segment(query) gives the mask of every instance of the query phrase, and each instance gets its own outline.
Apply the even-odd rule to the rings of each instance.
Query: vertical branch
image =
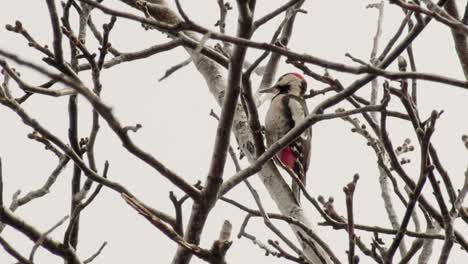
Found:
[[[4,206],[3,195],[3,175],[2,160],[0,156],[0,207],[3,207]]]
[[[206,193],[219,189],[220,182],[226,159],[230,139],[231,129],[234,117],[235,110],[240,92],[242,69],[243,62],[245,58],[246,48],[236,45],[234,48],[229,68],[227,88],[224,95],[222,108],[218,125],[214,151],[213,151],[205,192]],[[252,1],[238,1],[239,10],[240,16],[239,14],[238,36],[244,38],[250,39],[252,27],[252,11],[248,4]]]
[[[432,257],[433,250],[434,240],[430,239],[424,239],[423,241],[421,253],[418,258],[418,264],[426,264],[431,262],[429,262],[431,255]],[[427,233],[431,234],[432,233],[437,233],[441,230],[439,226],[429,226],[428,229]]]
[[[406,50],[410,64],[410,68],[412,72],[417,72],[412,45],[413,44],[409,44]],[[412,84],[411,97],[415,105],[417,104],[417,80],[412,78],[411,82]],[[409,16],[408,23],[408,33],[409,31],[410,33],[414,26],[414,24],[411,18],[413,12],[408,10],[409,11],[405,11],[406,16],[410,15]]]
[[[69,99],[68,107],[69,113],[69,125],[68,136],[70,144],[74,152],[78,154],[80,159],[82,159],[82,155],[80,149],[78,141],[78,117],[77,96],[72,94]],[[76,165],[74,165],[73,170],[73,174],[71,184],[71,213],[73,213],[79,205],[80,201],[77,199],[77,195],[80,191],[81,187],[81,169]],[[79,225],[79,216],[78,216],[70,237],[70,246],[76,249],[78,243]]]
[[[463,71],[466,79],[468,80],[468,36],[458,32],[453,28],[451,28],[452,35],[454,40],[455,48]],[[449,15],[458,20],[460,19],[459,12],[455,0],[448,0],[446,6],[445,4],[445,9]],[[467,4],[464,23],[466,24],[466,19],[468,11],[468,4]]]
[[[391,245],[388,250],[387,255],[385,259],[385,263],[391,263],[396,250],[403,238],[410,220],[412,213],[415,208],[416,204],[424,186],[428,176],[433,168],[430,164],[428,152],[428,148],[430,141],[432,135],[434,130],[435,122],[438,116],[437,112],[434,111],[431,116],[427,129],[419,128],[416,131],[420,140],[421,161],[420,170],[420,175],[417,183],[412,194],[409,202],[403,219],[399,229]],[[387,113],[383,110],[381,120],[381,127],[382,131],[386,131],[386,119]]]
[[[393,228],[398,229],[399,227],[399,221],[398,216],[394,207],[390,190],[388,183],[388,178],[387,173],[380,163],[378,166],[379,172],[379,182],[381,190],[381,194],[388,217],[391,224]],[[380,61],[380,57],[377,59],[377,55],[379,47],[379,43],[382,33],[382,27],[384,16],[384,1],[382,1],[374,6],[380,11],[378,15],[377,28],[376,33],[373,40],[373,46],[370,58],[370,60],[373,65],[377,65]],[[378,78],[376,78],[371,81],[371,96],[370,101],[371,105],[375,105],[377,102],[379,85]],[[406,244],[403,240],[399,248],[402,256],[406,255]],[[377,123],[377,112],[373,112],[370,114],[373,121]],[[385,162],[387,156],[384,151],[382,162]],[[400,26],[401,29],[400,33],[397,32],[396,36],[400,36],[399,35],[404,28]],[[405,25],[406,18],[402,21],[402,25]],[[367,7],[375,7],[370,5]],[[409,16],[407,20],[410,20]],[[397,37],[395,37],[395,42]]]
[[[257,66],[260,61],[265,57],[267,53],[263,53],[261,57],[251,65],[247,71],[243,74],[242,79],[242,97],[241,99],[245,100],[246,111],[249,124],[253,138],[255,149],[254,154],[256,158],[265,151],[265,146],[263,141],[263,137],[261,131],[261,125],[260,123],[257,109],[253,95],[251,83],[250,78],[252,72]]]
[[[406,255],[401,258],[400,264],[405,264],[409,263],[409,262],[423,246],[424,240],[422,239],[416,239],[412,244],[408,251]]]
[[[346,199],[347,212],[348,222],[348,228],[347,226],[349,244],[348,255],[348,260],[349,264],[355,264],[359,262],[359,257],[355,256],[356,238],[354,231],[354,220],[353,203],[353,199],[354,193],[359,176],[358,174],[354,174],[353,181],[348,184],[343,189]]]
[[[287,46],[292,35],[295,19],[297,14],[296,10],[300,8],[306,0],[302,0],[290,7],[285,15],[288,19],[281,33],[281,35],[278,41],[278,45]],[[271,86],[275,78],[277,69],[281,58],[281,55],[277,53],[272,53],[268,62],[265,68],[265,72],[262,79],[259,89],[260,90],[267,87]],[[261,102],[258,102],[259,105]]]
[[[407,49],[408,59],[409,57],[410,67],[412,72],[416,72],[417,71],[416,66],[412,45],[409,45]],[[411,92],[411,97],[415,105],[417,105],[417,79],[411,79],[411,83],[412,87]]]
[[[99,98],[101,93],[102,87],[100,80],[100,75],[109,46],[109,35],[116,21],[116,17],[114,15],[108,24],[103,24],[104,35],[102,39],[101,46],[101,50],[97,64],[93,62],[90,62],[92,70],[92,74],[93,84],[94,88],[93,91]],[[86,146],[86,152],[88,159],[89,166],[92,170],[97,171],[94,147],[100,127],[100,119],[99,114],[96,109],[93,108],[92,113],[92,126]],[[87,179],[83,186],[83,191],[86,192],[90,190],[92,183],[91,179]]]
[[[442,264],[447,262],[450,252],[453,246],[455,236],[454,229],[453,225],[455,220],[464,209],[462,208],[462,204],[468,192],[468,168],[465,172],[465,178],[463,186],[454,202],[449,216],[444,215],[445,211],[443,211],[444,222],[444,226],[446,238],[443,245],[438,263]]]
[[[455,200],[453,207],[451,210],[451,216],[455,218],[458,216],[463,209],[462,204],[463,206],[463,201],[464,201],[468,193],[468,168],[467,168],[464,174],[465,179],[461,190],[460,190],[458,195],[456,199]],[[0,168],[0,174],[1,172],[1,166]],[[1,173],[0,175],[0,180],[1,178]],[[0,161],[1,163],[1,159]]]
[[[455,231],[453,225],[453,219],[450,217],[449,212],[441,191],[438,180],[436,178],[433,170],[429,170],[427,176],[428,177],[432,187],[434,195],[441,211],[442,217],[442,222],[445,233],[445,240],[443,244],[439,261],[442,264],[447,262],[451,249],[452,249],[455,237]],[[403,104],[410,117],[411,121],[421,143],[424,144],[424,137],[417,131],[420,131],[422,124],[429,123],[428,131],[433,131],[433,124],[440,114],[435,111],[433,111],[429,120],[423,123],[422,123],[415,105],[407,92],[407,83],[402,81],[402,92],[400,97]],[[427,143],[427,152],[428,156],[426,158],[431,158],[431,152],[430,154],[431,144],[429,140]],[[399,64],[404,64],[406,69],[406,62]],[[428,164],[433,161],[427,160]],[[449,184],[446,189],[450,189]]]
[[[277,168],[272,163],[268,163],[260,169],[259,175],[269,194],[283,214],[297,219],[313,230],[315,226],[304,213],[304,212],[295,202],[290,190],[289,186],[281,176]],[[203,77],[207,85],[210,92],[219,104],[222,104],[222,99],[225,95],[226,81],[224,77],[224,71],[219,64],[205,56],[196,53],[190,48],[185,49],[191,56],[198,71]],[[233,126],[233,132],[238,142],[240,147],[250,163],[254,163],[256,159],[249,151],[248,145],[252,146],[253,142],[249,127],[245,125],[247,118],[241,106],[236,107],[235,126]],[[165,17],[160,17],[154,12],[152,16],[170,24],[180,22],[178,17],[171,9],[165,8],[160,11],[165,13]],[[319,263],[320,259],[315,252],[306,246],[305,253],[308,258],[315,262]],[[136,1],[132,0],[120,0],[123,2],[137,9]],[[296,235],[298,231],[304,232],[293,225],[289,225]],[[318,246],[318,250],[323,254],[326,254],[322,248]],[[327,263],[331,263],[330,259],[326,257]],[[166,4],[165,0],[158,2]],[[189,35],[189,31],[183,33]]]
[[[463,72],[465,73],[465,77],[468,81],[468,36],[458,32],[453,28],[451,28],[453,39],[455,43],[455,49],[457,52]],[[445,9],[450,15],[456,19],[460,19],[460,14],[459,14],[456,2],[453,0],[448,0],[446,6],[445,4]],[[468,3],[465,9],[465,14],[463,19],[465,24],[467,23],[468,17],[467,19],[468,13]]]
[[[439,264],[443,264],[448,263],[448,258],[454,243],[455,237],[455,232],[453,222],[454,219],[450,217],[446,204],[442,195],[438,181],[436,180],[433,172],[429,172],[429,177],[433,190],[435,196],[441,210],[444,227],[445,235],[445,239],[440,255],[438,262]]]
[[[380,164],[378,165],[379,175],[379,182],[381,191],[381,195],[383,200],[385,209],[388,217],[391,224],[394,229],[399,229],[399,222],[398,215],[394,207],[394,206],[388,182],[388,178],[386,169],[382,166],[386,164]],[[373,40],[373,47],[371,53],[370,60],[373,65],[377,65],[379,62],[379,58],[377,58],[378,51],[379,47],[379,43],[382,33],[382,28],[384,16],[384,1],[382,1],[374,6],[379,10],[378,16],[377,27],[376,33]],[[371,96],[370,101],[371,105],[376,105],[378,96],[379,85],[378,78],[376,78],[371,81]],[[402,241],[399,247],[402,256],[406,254],[406,245],[405,241]],[[377,124],[377,112],[371,112],[370,115],[373,121]],[[384,151],[382,154],[382,163],[386,161],[387,156]]]
[[[219,28],[220,33],[225,34],[226,30],[226,22],[228,11],[232,9],[232,8],[229,2],[225,2],[224,0],[217,0],[220,12],[220,17],[218,21],[216,22],[215,26],[218,26]],[[226,42],[223,42],[223,46],[224,52],[228,52],[229,51],[231,47],[230,43]]]
[[[74,152],[78,154],[79,158],[82,159],[82,150],[81,152],[78,136],[78,99],[77,95],[70,95],[68,102],[68,117],[69,119],[68,138],[70,145]],[[77,198],[81,188],[81,169],[75,164],[73,168],[73,171],[71,183],[71,202],[70,215],[74,212],[81,202]],[[70,220],[69,227],[71,228],[71,232],[69,236],[64,236],[64,243],[73,248],[76,249],[78,243],[79,229],[79,216],[78,216],[74,225],[72,225]],[[76,43],[71,39],[69,40],[70,50],[70,60],[71,70],[77,73],[78,63],[78,52]],[[65,4],[62,21],[65,29],[70,32],[72,31],[70,23],[70,9],[73,1],[70,0]],[[82,32],[86,29],[81,27],[79,30],[79,35],[84,37],[86,35]],[[84,15],[82,11],[80,14],[80,21]],[[79,39],[76,41],[80,42],[85,39]],[[84,12],[89,12],[89,9],[85,9]]]
[[[216,202],[219,190],[223,181],[222,177],[225,165],[230,142],[230,138],[232,126],[240,92],[242,69],[247,49],[246,47],[235,45],[233,51],[230,61],[226,91],[222,100],[222,108],[218,124],[216,137],[210,166],[205,185],[201,193],[201,199],[194,203],[185,236],[185,240],[191,243],[199,244],[200,236],[206,222],[209,212]],[[250,39],[252,31],[253,15],[255,8],[255,0],[237,0],[239,14],[237,34],[240,38]],[[179,247],[172,263],[188,263],[191,258],[191,252],[182,247]],[[183,14],[179,1],[175,1],[180,12]]]
[[[85,39],[86,41],[86,36],[87,30],[86,30],[92,7],[85,3],[81,2],[81,8],[82,12],[80,13],[79,22],[79,28],[78,39],[84,43]]]
[[[447,192],[447,194],[451,203],[454,204],[456,197],[455,191],[450,176],[447,171],[443,166],[436,149],[432,143],[429,147],[429,151],[431,158],[432,161],[437,171],[442,178],[443,181]],[[462,217],[464,216],[462,213]]]
[[[60,65],[63,65],[64,61],[63,58],[62,39],[61,28],[59,19],[56,6],[55,4],[55,0],[46,0],[46,1],[48,8],[52,26],[53,34],[53,45],[55,58],[56,62]]]
[[[375,5],[375,6],[378,10],[378,16],[377,27],[375,35],[373,39],[373,46],[370,57],[370,60],[373,65],[376,65],[377,55],[378,50],[379,48],[379,44],[382,33],[382,27],[384,16],[384,1],[379,1],[381,2]],[[371,100],[370,98],[371,105],[375,105],[377,102],[379,84],[378,82],[378,78],[375,78],[371,83]],[[371,115],[375,122],[376,118],[377,112],[372,112]],[[369,4],[368,8],[373,6],[371,6]]]
[[[462,23],[468,26],[468,1],[465,6],[465,8],[464,15],[462,19]]]

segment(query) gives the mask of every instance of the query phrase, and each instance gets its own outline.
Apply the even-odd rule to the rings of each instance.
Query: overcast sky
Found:
[[[132,136],[137,144],[189,181],[204,180],[209,167],[217,123],[209,114],[210,110],[221,112],[201,76],[191,64],[162,82],[157,82],[167,68],[186,59],[188,55],[183,49],[179,48],[141,61],[122,64],[102,72],[103,100],[112,107],[117,117],[126,125],[142,124],[143,128]],[[336,209],[345,215],[343,186],[351,180],[354,172],[361,175],[355,196],[355,223],[390,227],[381,201],[375,155],[362,137],[350,131],[351,126],[340,119],[317,124],[313,129],[313,149],[307,184],[311,195],[334,196]],[[105,240],[109,242],[107,249],[92,263],[169,263],[175,253],[176,245],[125,204],[121,197],[104,188],[93,204],[82,213],[78,254],[83,258],[92,255]],[[375,1],[306,1],[304,8],[309,14],[299,14],[290,45],[291,49],[334,61],[354,65],[343,55],[347,52],[366,61],[369,57],[376,26],[377,9],[366,9],[366,5]],[[460,189],[467,164],[467,152],[460,139],[462,134],[467,133],[468,91],[430,82],[419,81],[419,99],[421,117],[426,118],[433,109],[445,111],[437,126],[433,141],[456,187]],[[31,132],[14,113],[2,106],[0,110],[0,156],[3,162],[6,203],[10,202],[12,194],[19,189],[24,192],[40,187],[59,161],[41,146],[26,137]],[[100,172],[106,159],[110,162],[109,178],[125,185],[146,203],[165,212],[174,213],[168,194],[169,189],[182,193],[148,166],[125,151],[116,137],[104,123],[95,146]],[[6,31],[3,26],[19,19],[30,33],[40,43],[51,45],[50,22],[45,1],[3,1],[0,10],[0,47],[39,63],[42,55],[30,48],[20,35]],[[464,77],[455,54],[453,42],[448,28],[434,21],[413,44],[418,71],[436,73],[460,79]],[[43,232],[69,213],[70,183],[72,168],[71,162],[48,195],[19,209],[16,213]],[[67,97],[56,98],[35,96],[24,104],[26,110],[52,132],[67,142]],[[145,31],[140,24],[118,19],[111,36],[111,43],[121,51],[136,51],[170,39],[154,31]],[[231,220],[236,236],[245,214],[232,206],[220,202],[211,213],[202,237],[202,245],[207,248],[217,238],[220,226],[225,219]],[[262,263],[284,263],[284,260],[264,256],[264,252],[248,240],[235,238],[227,257],[228,262],[255,261]],[[212,29],[218,18],[217,1],[187,1],[181,1],[188,14],[199,23]],[[335,249],[338,256],[345,261],[347,243],[347,233],[320,226],[319,233]],[[381,44],[386,44],[399,25],[404,14],[397,7],[386,5],[382,40]],[[392,120],[389,123],[390,135],[395,145],[409,137],[416,143],[415,136],[409,123]],[[8,228],[1,234],[27,257],[33,244],[20,233]],[[79,136],[87,136],[90,129],[91,111],[84,98],[80,98]],[[261,219],[255,219],[246,230],[261,240],[277,239],[262,223]],[[255,209],[254,201],[244,185],[240,185],[227,195]],[[258,0],[256,18],[260,17],[285,1],[273,0]],[[282,17],[276,19],[253,36],[255,40],[268,41]],[[272,212],[277,210],[260,181],[254,177],[252,181],[261,194],[263,203]],[[407,156],[412,162],[406,167],[413,180],[419,175],[419,154],[415,151]],[[41,84],[46,78],[18,66],[23,78],[33,84]],[[63,263],[41,248],[36,256],[37,263]],[[457,264],[468,257],[455,246],[449,262]],[[305,202],[305,210],[314,223],[323,221],[311,206]],[[234,9],[229,15],[227,30],[231,35],[235,32],[236,13]],[[330,71],[346,85],[359,77]],[[93,17],[97,25],[108,22],[109,18],[94,10]],[[0,250],[0,263],[15,262],[8,254]],[[236,171],[229,160],[225,170],[225,178],[230,177]],[[130,9],[114,0],[104,4],[129,11]],[[60,227],[50,236],[61,241],[64,228]],[[260,52],[256,50],[248,50],[248,60],[253,61]],[[323,84],[307,79],[310,88],[324,88]],[[318,96],[308,102],[310,108],[326,97]],[[282,61],[279,73],[293,70]],[[262,121],[268,104],[264,104],[259,111]],[[96,48],[96,41],[89,34],[88,44]],[[436,204],[427,184],[425,194]],[[370,237],[365,233],[359,232],[366,243],[370,243]],[[369,86],[360,91],[360,95],[369,96]],[[187,220],[191,204],[184,205]],[[370,263],[359,251],[362,263]],[[286,226],[280,224],[286,233],[291,234]],[[388,245],[392,238],[383,236]],[[392,109],[402,109],[395,102]],[[258,85],[259,77],[254,77],[254,84]],[[194,257],[193,263],[203,263]],[[460,6],[467,1],[457,0]],[[322,69],[311,67],[321,74]],[[401,204],[394,198],[399,210]],[[462,232],[468,234],[466,227]]]

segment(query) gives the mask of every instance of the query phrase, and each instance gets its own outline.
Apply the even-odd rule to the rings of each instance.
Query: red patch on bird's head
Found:
[[[305,80],[303,76],[301,74],[297,73],[290,73],[293,75],[298,78],[302,80]]]

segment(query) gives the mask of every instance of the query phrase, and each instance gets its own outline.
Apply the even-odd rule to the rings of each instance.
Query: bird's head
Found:
[[[303,96],[305,93],[307,88],[307,84],[304,78],[301,74],[297,73],[287,73],[280,77],[274,86],[269,88],[263,89],[258,92],[263,93],[269,93],[280,94],[280,93],[293,95],[298,96]]]

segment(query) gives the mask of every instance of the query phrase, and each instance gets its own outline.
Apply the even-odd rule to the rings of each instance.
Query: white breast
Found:
[[[284,96],[285,95],[279,95],[274,97],[272,101],[269,109],[266,116],[265,123],[265,129],[268,147],[269,146],[274,143],[284,135],[290,130],[290,122],[289,117],[284,113],[287,113],[284,108],[285,107],[282,101]]]

